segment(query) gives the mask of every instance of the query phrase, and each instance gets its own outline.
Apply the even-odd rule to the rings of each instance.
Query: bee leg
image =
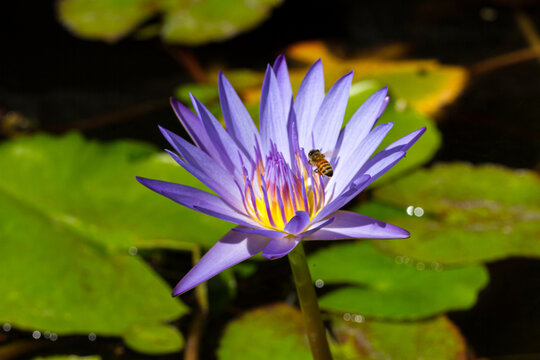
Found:
[[[321,175],[321,173],[319,169],[317,168],[314,169],[314,173],[315,173],[319,175]]]

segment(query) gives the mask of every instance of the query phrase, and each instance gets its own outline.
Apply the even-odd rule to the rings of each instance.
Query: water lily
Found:
[[[260,127],[259,131],[236,92],[223,74],[219,73],[219,92],[225,128],[197,98],[191,97],[196,114],[175,99],[171,100],[173,108],[195,145],[165,129],[159,128],[176,152],[168,152],[178,163],[216,194],[179,184],[143,178],[137,178],[142,184],[180,204],[200,212],[238,225],[222,237],[180,281],[172,294],[179,295],[230,267],[259,253],[270,259],[280,258],[293,250],[301,240],[309,241],[366,238],[391,239],[408,237],[410,233],[398,227],[357,213],[339,210],[404,157],[406,152],[424,132],[424,127],[400,139],[374,155],[373,154],[392,127],[392,122],[374,126],[388,104],[387,87],[377,91],[357,110],[344,128],[342,126],[352,79],[352,71],[339,79],[326,94],[321,60],[313,64],[303,80],[294,100],[285,59],[280,55],[273,65],[267,67],[262,89],[260,105]],[[313,148],[329,154],[326,158],[333,168],[333,176],[329,177],[316,173],[307,156]]]

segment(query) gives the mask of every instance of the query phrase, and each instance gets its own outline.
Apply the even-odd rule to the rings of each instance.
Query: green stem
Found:
[[[332,359],[327,340],[325,329],[321,320],[316,294],[306,260],[302,242],[300,242],[293,251],[288,254],[288,256],[292,271],[303,316],[304,323],[307,333],[313,357],[316,360],[330,360]]]

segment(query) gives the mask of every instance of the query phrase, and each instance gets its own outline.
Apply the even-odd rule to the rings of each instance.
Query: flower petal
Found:
[[[295,99],[293,106],[296,113],[296,117],[298,128],[298,134],[300,146],[308,151],[311,150],[312,142],[311,136],[314,122],[325,95],[324,74],[321,60],[317,60],[311,67],[307,73],[301,84]]]
[[[265,248],[270,241],[270,239],[261,236],[244,234],[236,232],[229,232],[210,249],[200,260],[181,280],[176,286],[173,291],[173,296],[179,295],[189,290],[216,275],[222,271],[242,261],[247,259],[260,252]]]
[[[262,88],[260,108],[260,127],[261,139],[265,153],[269,152],[271,148],[271,144],[274,143],[279,151],[282,153],[287,163],[291,164],[287,128],[287,118],[284,112],[284,108],[276,77],[272,68],[268,66]]]
[[[299,237],[286,237],[278,239],[272,239],[265,248],[262,253],[263,256],[271,260],[276,259],[282,257],[286,255],[296,247],[301,238]]]
[[[219,71],[219,78],[218,82],[220,102],[225,123],[227,130],[230,134],[245,151],[247,155],[252,154],[254,149],[260,141],[259,133],[252,119],[244,105],[231,84],[223,74]]]
[[[280,231],[272,230],[257,228],[253,228],[249,227],[249,228],[238,227],[233,229],[232,230],[232,231],[249,234],[253,234],[260,235],[265,237],[274,239],[283,237],[287,235],[286,233]]]
[[[393,126],[393,123],[386,123],[378,126],[372,131],[361,141],[355,144],[350,143],[350,146],[354,146],[354,160],[352,156],[346,161],[339,156],[335,165],[334,170],[335,176],[330,179],[327,185],[327,189],[331,189],[332,197],[329,198],[330,201],[341,194],[349,185],[352,179],[356,177],[359,170],[370,157],[384,139],[387,134]]]
[[[348,189],[328,203],[317,215],[314,220],[315,222],[323,219],[337,211],[347,204],[353,198],[363,189],[369,185],[372,176],[366,174],[358,177],[358,178],[351,182]]]
[[[323,152],[333,151],[335,149],[338,137],[341,129],[348,100],[353,74],[354,73],[350,72],[337,81],[332,87],[324,99],[316,117],[313,128],[313,136],[314,142],[310,144],[312,149],[322,149]]]
[[[242,166],[245,165],[250,171],[251,169],[252,157],[247,157],[243,150],[239,147],[235,140],[226,132],[224,128],[208,109],[198,100],[190,94],[194,106],[211,141],[216,151],[216,153],[213,159],[220,160],[224,167],[232,172],[238,172],[237,174],[241,173]]]
[[[273,69],[275,73],[281,95],[284,111],[285,117],[288,117],[289,112],[293,96],[292,89],[287,66],[286,61],[284,55],[279,55],[275,61],[273,65]]]
[[[287,125],[287,129],[289,145],[291,162],[291,167],[294,173],[298,170],[297,163],[295,160],[296,154],[300,153],[300,149],[298,133],[298,128],[295,111],[294,109],[291,109],[289,113],[289,117]]]
[[[305,211],[297,211],[294,217],[292,217],[290,221],[285,225],[284,230],[288,233],[293,234],[297,234],[301,232],[308,224],[310,220],[310,218],[309,214]]]
[[[331,217],[331,218],[316,222],[311,225],[308,230],[300,234],[299,233],[299,237],[307,236],[323,228],[331,223],[335,220],[335,217]]]
[[[196,145],[208,154],[213,150],[212,144],[208,136],[200,119],[195,114],[179,101],[171,97],[170,102],[178,118]]]
[[[149,179],[141,177],[136,177],[139,182],[150,189],[182,205],[194,210],[202,212],[233,223],[245,226],[252,226],[256,223],[246,216],[236,211],[219,197],[199,189],[184,185],[162,181]]]
[[[382,113],[387,104],[387,87],[386,87],[376,92],[367,99],[358,109],[353,115],[343,130],[342,141],[339,147],[339,158],[342,163],[348,164],[352,157],[357,155],[357,145],[369,134],[375,123]]]
[[[232,205],[238,210],[242,209],[240,193],[236,189],[232,172],[226,170],[204,151],[191,144],[179,136],[161,127],[159,127],[164,136],[175,149],[185,160],[185,162],[174,154],[170,153],[177,162],[196,177],[204,184],[223,198],[227,202]]]
[[[410,234],[405,230],[396,226],[377,220],[361,214],[347,211],[339,211],[334,214],[336,219],[332,223],[304,238],[304,240],[332,240],[354,238],[396,239],[401,238],[407,238]]]
[[[379,153],[367,162],[365,166],[365,170],[360,170],[359,174],[365,171],[365,174],[361,175],[355,180],[349,189],[333,200],[321,210],[314,220],[320,220],[336,211],[348,203],[375,180],[391,168],[404,157],[406,153],[403,150],[398,152],[395,152],[383,154],[384,156],[378,157],[382,152]],[[377,157],[373,162],[371,161]]]

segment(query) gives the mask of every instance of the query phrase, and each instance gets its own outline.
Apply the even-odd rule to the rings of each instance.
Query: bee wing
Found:
[[[329,158],[333,156],[334,152],[334,150],[330,150],[328,151],[327,151],[323,153],[322,154],[327,158]]]

